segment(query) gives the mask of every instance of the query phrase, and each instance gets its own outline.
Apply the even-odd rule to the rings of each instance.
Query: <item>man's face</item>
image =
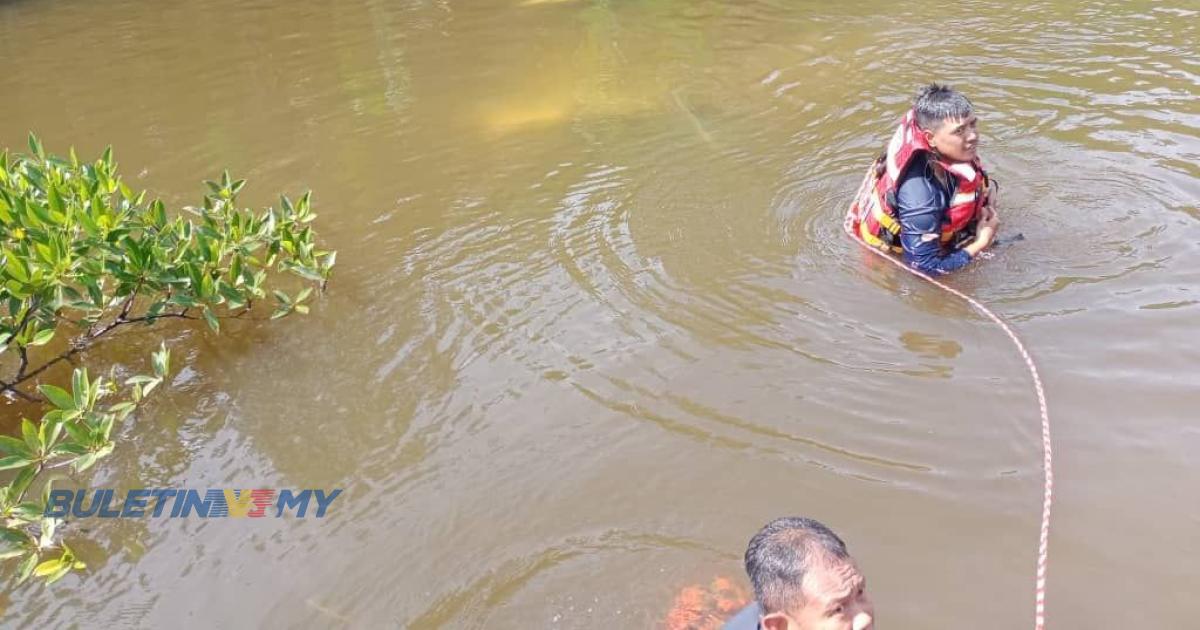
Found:
[[[830,559],[824,562],[816,562],[806,575],[802,587],[802,602],[795,606],[787,613],[774,613],[763,618],[763,627],[770,630],[873,630],[874,607],[866,593],[865,580],[852,559],[842,560]]]
[[[931,148],[936,149],[945,159],[955,162],[966,162],[974,159],[977,155],[977,149],[979,138],[977,130],[977,117],[973,114],[963,118],[959,119],[947,118],[933,130],[922,130]]]

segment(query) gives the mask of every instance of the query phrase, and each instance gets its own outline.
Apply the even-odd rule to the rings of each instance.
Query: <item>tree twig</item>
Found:
[[[16,388],[16,383],[11,384],[0,380],[0,393],[11,391],[12,392],[19,397],[29,402],[40,402],[39,398],[30,395]]]
[[[10,343],[16,342],[21,356],[21,362],[14,380],[14,384],[21,381],[28,364],[28,360],[25,345],[15,341],[22,333],[24,329],[28,324],[33,315],[40,306],[40,297],[35,296],[19,323],[14,328],[10,337]]]
[[[17,373],[13,382],[20,382],[23,378],[25,372],[28,366],[28,357],[27,346],[23,345],[19,345],[18,350],[20,357],[20,361]]]
[[[162,313],[152,317],[147,315],[131,318],[119,316],[107,325],[92,333],[86,334],[83,339],[74,343],[73,347],[30,372],[11,382],[0,381],[0,393],[11,391],[27,400],[35,402],[41,400],[17,389],[18,385],[37,376],[59,362],[67,360],[86,349],[91,343],[120,326],[133,323],[163,318],[179,318],[193,320],[197,317],[187,315],[186,311],[175,313]]]

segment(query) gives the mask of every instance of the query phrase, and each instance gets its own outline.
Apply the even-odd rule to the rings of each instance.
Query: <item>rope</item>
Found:
[[[1045,630],[1045,596],[1047,581],[1048,545],[1053,484],[1052,455],[1050,425],[1044,388],[1034,361],[1017,334],[998,316],[976,299],[936,279],[905,264],[901,261],[866,243],[852,228],[852,216],[848,214],[843,229],[863,247],[905,270],[960,298],[975,308],[999,326],[1015,345],[1027,367],[1033,382],[1040,410],[1042,435],[1044,487],[1035,587],[1035,630]]]

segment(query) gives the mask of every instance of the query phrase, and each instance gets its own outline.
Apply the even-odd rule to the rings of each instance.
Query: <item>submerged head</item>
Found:
[[[768,523],[750,541],[745,556],[745,565],[761,610],[761,627],[767,630],[868,630],[873,628],[874,609],[865,589],[865,580],[841,539],[821,523],[811,519],[798,517],[783,517]]]
[[[977,120],[971,103],[966,97],[949,86],[932,83],[918,91],[913,107],[917,124],[931,148],[948,161],[965,162],[976,158],[979,137],[976,128]]]

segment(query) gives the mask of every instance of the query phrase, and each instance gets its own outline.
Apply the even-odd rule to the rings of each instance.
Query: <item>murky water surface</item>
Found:
[[[226,167],[251,180],[242,201],[269,204],[276,193],[314,189],[324,238],[341,253],[336,281],[310,317],[230,327],[220,339],[203,330],[166,326],[180,368],[172,386],[124,430],[119,452],[77,483],[95,487],[345,487],[325,520],[86,520],[67,530],[91,568],[50,590],[28,585],[6,594],[11,626],[268,627],[652,628],[683,585],[739,574],[747,538],[770,517],[799,513],[825,520],[847,539],[869,577],[883,628],[1012,628],[1030,625],[1041,481],[1036,404],[1022,362],[995,326],[930,286],[866,259],[840,232],[841,215],[863,169],[920,83],[937,78],[964,89],[980,109],[986,160],[1003,186],[1002,231],[1028,237],[953,279],[1015,324],[1040,362],[1049,393],[1058,468],[1048,611],[1053,628],[1194,627],[1200,550],[1200,390],[1200,209],[1200,7],[1179,1],[1034,2],[888,3],[525,0],[356,2],[2,0],[0,4],[0,144],[19,148],[31,128],[60,153],[71,144],[90,156],[110,142],[130,179],[177,205],[199,201],[202,180]],[[156,337],[136,332],[110,341],[93,359],[140,362]]]

